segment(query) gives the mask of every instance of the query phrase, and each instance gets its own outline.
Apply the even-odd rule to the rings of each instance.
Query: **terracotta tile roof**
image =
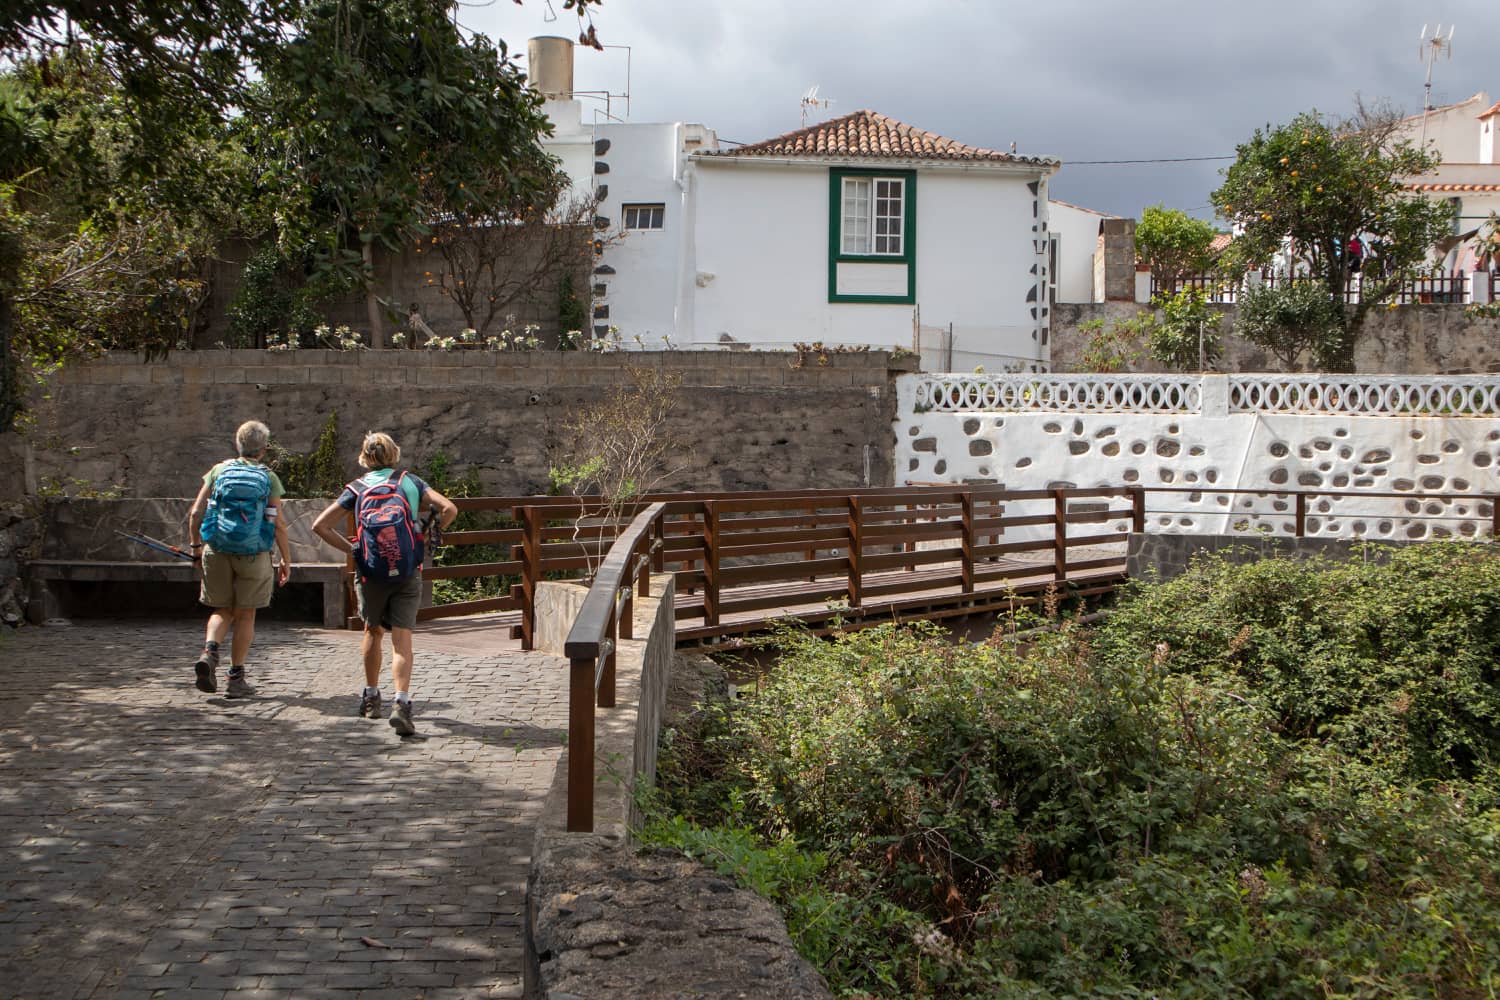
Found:
[[[1480,184],[1448,183],[1430,183],[1424,182],[1405,185],[1408,190],[1413,190],[1435,192],[1500,192],[1500,183]]]
[[[968,146],[869,110],[860,110],[848,115],[749,145],[699,155],[741,157],[780,157],[822,159],[893,159],[949,161],[1010,162],[1053,166],[1060,161],[1045,157],[1030,157]]]
[[[1233,239],[1233,235],[1229,233],[1219,233],[1214,236],[1209,247],[1209,252],[1215,255],[1220,254],[1229,247]]]
[[[1500,114],[1500,102],[1498,102],[1486,110],[1480,113],[1477,117],[1481,119]]]

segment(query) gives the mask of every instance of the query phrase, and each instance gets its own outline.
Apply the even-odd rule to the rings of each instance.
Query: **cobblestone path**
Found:
[[[357,634],[263,623],[249,664],[256,697],[237,702],[214,696],[193,690],[191,662],[201,641],[202,621],[80,624],[0,634],[0,996],[29,998],[162,997],[518,997],[521,991],[523,903],[534,826],[560,756],[566,722],[566,661],[518,650],[495,629],[421,628],[417,635],[414,686],[418,735],[402,741],[385,722],[354,718],[360,680]]]

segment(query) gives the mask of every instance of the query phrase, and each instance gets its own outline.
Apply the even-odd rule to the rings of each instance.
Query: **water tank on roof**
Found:
[[[548,99],[572,99],[574,44],[571,39],[554,36],[541,36],[528,39],[528,74],[531,85]]]

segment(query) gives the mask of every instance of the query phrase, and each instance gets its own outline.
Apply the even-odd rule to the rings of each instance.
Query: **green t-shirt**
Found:
[[[285,488],[276,473],[260,463],[249,459],[235,458],[220,462],[211,468],[203,477],[203,481],[212,493],[213,485],[221,471],[232,464],[241,464],[265,468],[269,476],[270,482],[270,491],[269,495],[271,499],[279,499],[285,494]]]

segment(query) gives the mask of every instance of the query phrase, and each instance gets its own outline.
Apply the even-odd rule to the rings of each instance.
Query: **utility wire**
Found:
[[[1064,166],[1144,164],[1233,160],[1237,157],[1230,155],[1208,156],[1140,159],[1104,160],[1084,161],[1061,158]]]

